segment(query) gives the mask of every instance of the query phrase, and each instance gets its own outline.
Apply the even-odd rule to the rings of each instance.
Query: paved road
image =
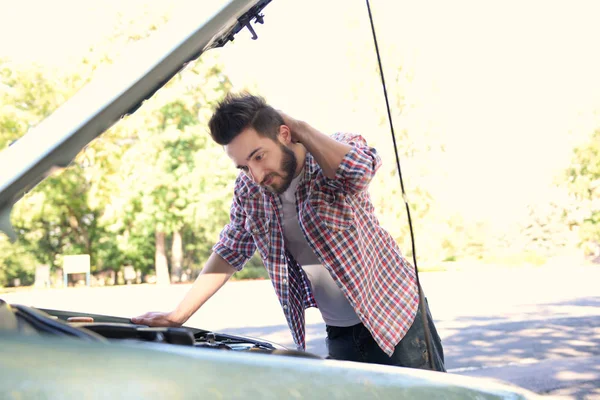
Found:
[[[538,392],[574,398],[600,398],[600,268],[490,270],[483,272],[430,273],[421,275],[421,280],[444,345],[448,370],[453,373],[498,378]],[[230,282],[190,320],[189,325],[214,330],[259,337],[290,346],[293,342],[269,281]],[[166,310],[175,305],[188,289],[190,285],[172,285],[168,287],[138,285],[129,287],[57,289],[5,294],[0,297],[9,302],[95,313],[131,316],[150,310]],[[317,310],[309,309],[307,313],[307,335],[308,351],[325,356],[324,325]]]

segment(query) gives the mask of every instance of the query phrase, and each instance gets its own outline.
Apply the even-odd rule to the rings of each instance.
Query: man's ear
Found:
[[[292,136],[290,128],[286,125],[280,125],[279,127],[278,138],[282,144],[287,145],[291,144],[292,142]]]

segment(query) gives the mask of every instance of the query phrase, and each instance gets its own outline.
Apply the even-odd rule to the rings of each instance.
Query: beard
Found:
[[[280,185],[272,185],[266,188],[274,193],[279,195],[285,192],[289,187],[294,177],[297,168],[298,162],[295,153],[285,145],[279,144],[282,151],[282,159],[279,173],[274,173],[269,176],[279,175],[282,181]]]

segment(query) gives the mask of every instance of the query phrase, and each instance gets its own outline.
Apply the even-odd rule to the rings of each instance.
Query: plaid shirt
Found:
[[[394,239],[378,223],[367,187],[382,162],[378,154],[360,135],[336,133],[331,137],[352,146],[340,165],[335,178],[327,178],[313,157],[307,152],[304,175],[298,185],[296,193],[299,224],[312,249],[339,286],[363,323],[369,330],[380,347],[391,356],[397,343],[401,340],[412,324],[418,305],[418,291],[413,267],[402,255]],[[306,274],[286,249],[282,225],[282,205],[279,197],[262,188],[241,172],[236,180],[229,224],[224,227],[213,250],[237,270],[241,270],[257,249],[269,275],[298,349],[305,350],[305,308],[317,306]]]

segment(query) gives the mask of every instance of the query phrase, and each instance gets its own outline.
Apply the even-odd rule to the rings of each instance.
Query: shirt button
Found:
[[[284,278],[282,282],[284,283],[282,284],[287,284],[287,279]]]
[[[284,311],[285,310],[287,310],[287,306],[285,303],[283,306]]]

